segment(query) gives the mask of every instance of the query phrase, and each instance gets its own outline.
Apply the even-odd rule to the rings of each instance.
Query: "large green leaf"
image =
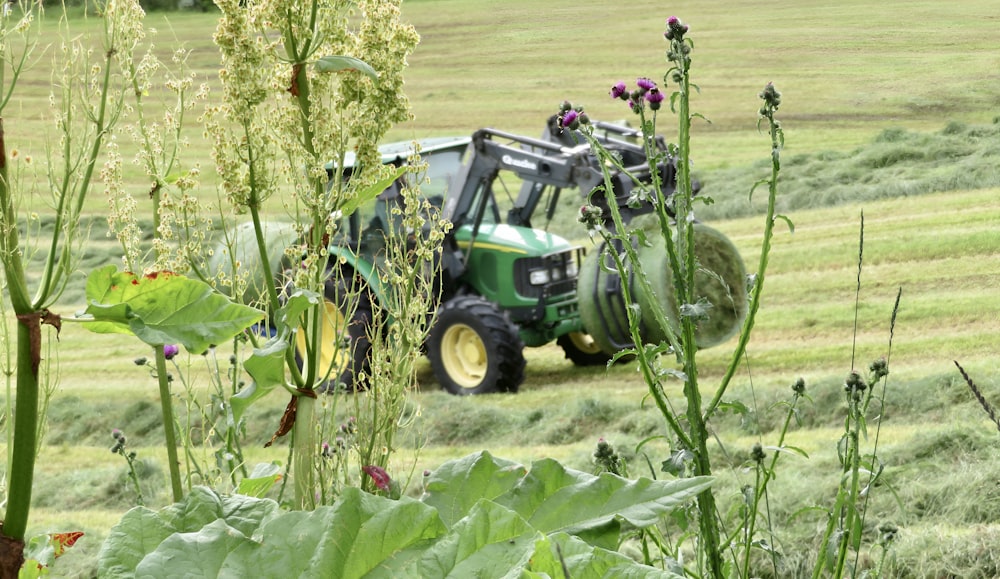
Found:
[[[683,579],[680,575],[640,564],[619,553],[595,547],[576,537],[565,533],[556,533],[537,541],[530,565],[525,576],[533,578],[565,577],[577,577],[619,579]]]
[[[482,499],[493,499],[510,490],[527,474],[527,469],[519,463],[494,457],[486,450],[455,460],[449,461],[443,464],[429,476],[426,482],[426,493],[422,500],[436,508],[445,524],[451,527],[459,520],[467,515],[475,504]]]
[[[136,567],[135,577],[142,578],[178,577],[199,578],[219,577],[223,566],[230,554],[241,546],[253,543],[250,539],[228,524],[222,519],[216,519],[197,531],[171,534],[151,553],[146,556]]]
[[[86,283],[87,313],[94,318],[94,322],[87,324],[88,329],[100,333],[122,333],[133,334],[146,343],[152,345],[179,343],[192,353],[200,354],[213,345],[223,343],[264,317],[263,313],[253,308],[234,303],[203,282],[168,272],[159,272],[140,276],[129,272],[120,272],[112,265],[92,271]]]
[[[242,547],[233,553],[222,569],[221,576],[273,578],[296,577],[335,577],[346,579],[362,577],[399,553],[443,534],[446,530],[433,509],[413,499],[392,500],[368,494],[351,486],[332,507],[322,507],[310,512],[297,511],[285,513],[269,521],[262,529],[262,540]]]
[[[711,485],[711,479],[699,478],[676,481],[627,480],[611,475],[596,476],[564,468],[551,459],[536,462],[526,476],[521,465],[480,453],[444,465],[431,477],[433,490],[426,503],[411,499],[391,500],[348,487],[334,505],[309,512],[281,512],[274,501],[239,495],[225,497],[198,487],[182,501],[156,512],[143,508],[132,509],[112,530],[99,557],[99,575],[114,578],[181,576],[238,578],[333,577],[343,578],[504,577],[559,577],[565,565],[572,577],[618,577],[646,579],[672,577],[582,539],[606,532],[617,534],[618,518],[644,527]],[[453,523],[447,527],[434,504],[445,506]],[[469,506],[469,500],[476,494],[496,496],[496,501],[482,496]]]
[[[657,523],[661,517],[687,502],[714,483],[713,477],[696,477],[676,480],[660,481],[642,478],[632,481],[606,472],[598,476],[564,467],[552,458],[534,462],[527,476],[505,494],[496,498],[496,502],[517,512],[537,529],[545,533],[564,531],[574,534],[604,526],[613,519],[620,517],[636,527],[645,527]]]
[[[189,535],[219,521],[229,528],[225,533],[247,537],[253,536],[263,522],[278,512],[277,504],[272,501],[261,500],[241,495],[223,496],[203,487],[195,487],[182,501],[156,511],[143,507],[136,507],[127,512],[111,530],[103,546],[98,559],[99,576],[103,578],[119,578],[134,577],[136,570],[145,559],[156,551],[175,533],[188,533],[184,540],[191,544],[212,543],[219,540],[217,534],[222,532],[221,528],[214,529],[201,538]],[[165,547],[174,553],[178,547],[172,543]]]
[[[518,578],[526,568],[534,549],[535,542],[543,536],[515,512],[487,500],[480,500],[466,516],[456,523],[447,534],[425,549],[419,559],[410,559],[407,565],[395,565],[392,560],[380,568],[371,578],[424,577],[453,577],[458,578],[483,576],[483,571],[490,570],[489,576],[499,578],[503,577]]]

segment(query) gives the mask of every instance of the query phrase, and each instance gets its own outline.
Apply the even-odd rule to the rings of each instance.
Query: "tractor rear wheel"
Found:
[[[516,327],[496,305],[479,296],[459,296],[443,304],[428,337],[428,355],[434,373],[442,387],[451,394],[464,395],[500,392],[516,392],[524,378],[525,360],[523,354],[523,344]]]
[[[570,360],[577,366],[590,366],[605,365],[612,358],[603,351],[601,347],[592,336],[584,332],[573,332],[561,336],[557,339],[557,343],[564,351],[565,357]]]
[[[317,388],[318,392],[332,393],[344,390],[349,392],[367,389],[370,370],[370,358],[371,342],[369,336],[374,319],[373,308],[374,299],[363,280],[355,275],[352,269],[334,270],[325,284],[323,306],[318,324],[320,333],[318,348],[318,370],[329,376]],[[296,333],[296,353],[302,369],[308,360],[305,328]],[[352,299],[357,301],[349,306],[345,303]]]

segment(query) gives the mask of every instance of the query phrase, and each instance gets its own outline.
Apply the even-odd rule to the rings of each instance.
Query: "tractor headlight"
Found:
[[[575,278],[578,274],[578,267],[575,260],[570,258],[559,257],[561,258],[548,258],[543,261],[543,267],[534,269],[529,272],[529,283],[532,285],[544,285]]]
[[[566,265],[566,278],[574,278],[578,277],[579,272],[578,265],[575,259],[571,259]]]
[[[551,279],[550,272],[545,269],[534,269],[529,274],[529,282],[533,285],[544,285],[550,283]]]

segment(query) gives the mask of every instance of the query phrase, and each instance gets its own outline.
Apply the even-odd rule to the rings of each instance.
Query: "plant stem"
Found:
[[[16,396],[13,417],[13,437],[6,508],[2,529],[3,536],[23,542],[28,520],[37,447],[39,398],[39,384],[38,377],[41,341],[41,315],[34,312],[30,301],[21,254],[15,210],[8,172],[3,123],[0,117],[0,220],[0,254],[12,307],[17,319],[17,363]],[[9,569],[0,569],[6,575]]]
[[[293,463],[292,474],[294,479],[295,507],[304,510],[311,510],[315,508],[315,501],[314,488],[315,476],[313,460],[316,446],[316,431],[314,422],[316,398],[305,395],[299,395],[296,399],[296,411],[293,432]]]
[[[855,522],[858,518],[857,505],[860,483],[860,427],[862,419],[858,402],[854,401],[851,406],[851,413],[856,416],[848,437],[848,457],[851,474],[850,485],[847,491],[843,521],[844,531],[840,538],[838,549],[838,558],[834,576],[842,577],[850,544],[859,541],[861,537],[853,535],[856,529],[860,532]]]
[[[18,316],[19,322],[17,328],[17,391],[14,419],[14,443],[7,500],[7,506],[2,529],[5,536],[19,540],[24,540],[31,500],[33,476],[36,457],[39,390],[37,371],[37,364],[33,364],[32,342],[40,336],[40,319],[29,314],[25,316]]]
[[[692,203],[693,194],[690,171],[690,129],[691,125],[689,59],[685,56],[679,64],[681,75],[679,86],[679,111],[677,194],[675,198],[675,211],[677,227],[677,257],[682,260],[682,271],[675,273],[675,283],[682,292],[677,295],[678,305],[695,305],[698,300],[696,293],[695,278],[697,267],[695,254]],[[698,349],[695,331],[695,319],[691,316],[680,315],[682,356],[685,377],[684,394],[687,401],[687,415],[691,440],[693,444],[695,476],[711,476],[712,471],[708,448],[709,437],[705,416],[702,412],[702,400],[699,388],[696,355]],[[709,489],[698,496],[700,534],[710,575],[720,579],[724,577],[723,562],[714,493]]]
[[[738,343],[726,372],[715,394],[705,410],[705,416],[710,417],[716,409],[736,372],[745,353],[755,322],[755,318],[759,309],[771,248],[776,212],[775,201],[776,201],[778,177],[780,169],[780,151],[783,139],[779,125],[773,118],[773,112],[768,118],[772,145],[772,172],[769,181],[769,191],[763,238],[755,282],[751,294],[750,302]]]
[[[179,457],[178,457],[172,401],[167,373],[166,362],[163,345],[157,345],[155,349],[156,368],[158,380],[165,439],[173,500],[179,503],[183,498],[183,489],[181,481]]]

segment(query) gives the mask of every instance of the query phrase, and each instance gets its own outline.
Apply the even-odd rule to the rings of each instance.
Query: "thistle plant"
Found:
[[[610,97],[625,101],[632,112],[639,117],[643,144],[651,170],[648,184],[633,177],[636,189],[628,202],[629,208],[650,202],[657,222],[676,303],[677,321],[672,323],[665,309],[655,300],[647,300],[640,309],[636,295],[655,295],[638,255],[641,246],[653,243],[643,231],[628,224],[615,198],[610,172],[605,170],[604,203],[611,215],[606,217],[594,201],[582,210],[581,219],[593,236],[598,234],[614,251],[606,252],[622,280],[624,292],[634,303],[626,311],[634,347],[618,354],[635,356],[654,402],[660,410],[675,446],[675,454],[687,460],[678,472],[701,476],[713,474],[708,447],[710,436],[708,422],[720,403],[730,381],[743,358],[763,290],[771,239],[776,215],[774,211],[783,135],[775,114],[780,104],[780,95],[770,83],[759,95],[763,102],[758,115],[766,125],[771,139],[772,175],[758,183],[770,186],[760,264],[753,276],[748,310],[728,372],[706,405],[702,399],[697,360],[699,326],[714,315],[712,304],[700,295],[695,275],[703,268],[696,254],[696,198],[691,175],[690,137],[692,120],[700,116],[690,110],[692,50],[688,25],[673,16],[666,21],[668,70],[663,78],[664,85],[673,87],[669,98],[656,82],[646,77],[637,79],[634,89],[619,81],[611,88]],[[725,577],[725,542],[714,495],[711,489],[698,496],[696,516],[699,530],[697,573],[715,577]],[[602,166],[628,173],[618,158],[603,147],[582,108],[565,103],[560,110],[560,125],[567,130],[577,129],[601,160]],[[677,143],[662,150],[656,143],[657,118],[665,103],[678,119]],[[666,395],[664,382],[672,378],[681,380],[686,409],[676,411]],[[676,181],[671,195],[656,166],[675,161]],[[644,327],[656,326],[665,338],[662,344],[647,344]]]
[[[127,450],[127,437],[120,429],[113,429],[111,435],[114,441],[110,451],[123,457],[127,463],[128,469],[128,479],[136,494],[136,504],[143,505],[144,503],[142,491],[139,482],[139,478],[135,466],[137,455],[136,451]]]

